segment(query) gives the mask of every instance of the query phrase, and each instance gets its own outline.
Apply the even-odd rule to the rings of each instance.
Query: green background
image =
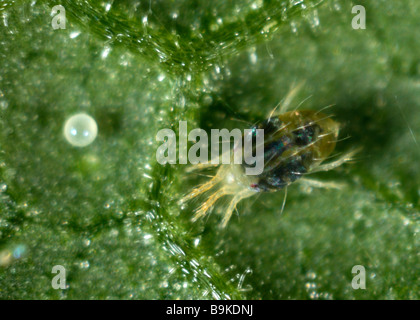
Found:
[[[394,1],[366,0],[358,1],[194,1],[190,0],[164,1],[0,1],[0,258],[13,253],[16,257],[0,266],[0,299],[419,299],[419,234],[420,76],[420,3],[415,0]],[[315,174],[316,179],[345,183],[343,190],[303,188],[300,184],[290,187],[285,212],[280,216],[283,193],[264,194],[241,202],[238,211],[224,231],[217,228],[224,206],[219,204],[209,218],[192,224],[189,219],[202,198],[181,211],[176,201],[206,177],[186,173],[184,165],[161,165],[156,162],[156,132],[163,128],[177,129],[179,120],[188,120],[189,128],[247,128],[249,123],[264,119],[295,83],[306,81],[295,101],[305,101],[303,109],[318,109],[335,103],[327,112],[342,124],[342,140],[337,146],[338,153],[362,146],[356,161],[331,172]],[[73,148],[61,134],[65,120],[77,112],[87,112],[95,118],[100,131],[96,140],[86,148]],[[54,265],[63,265],[67,272],[67,289],[55,291],[51,285]],[[366,9],[366,30],[353,30],[351,7],[361,3]],[[59,3],[66,8],[66,29],[51,28],[51,8]],[[366,290],[354,290],[351,285],[353,265],[363,265],[366,270]]]

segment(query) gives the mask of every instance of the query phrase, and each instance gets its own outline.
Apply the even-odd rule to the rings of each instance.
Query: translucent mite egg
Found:
[[[75,115],[71,117],[65,122],[64,129],[64,135],[67,141],[72,145],[78,147],[84,147],[92,143],[95,139],[97,135],[98,128],[95,120],[90,116],[86,114],[82,113]]]

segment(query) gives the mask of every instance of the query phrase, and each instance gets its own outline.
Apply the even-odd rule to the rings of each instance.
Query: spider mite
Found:
[[[339,184],[318,181],[305,178],[304,176],[310,173],[331,170],[351,160],[357,150],[349,152],[332,162],[324,163],[334,150],[339,133],[340,125],[329,116],[319,111],[309,110],[299,110],[287,111],[293,97],[298,92],[300,85],[291,91],[285,99],[278,114],[274,115],[275,109],[267,119],[251,127],[250,133],[243,135],[243,141],[255,139],[260,129],[264,129],[263,150],[264,168],[261,174],[255,175],[246,175],[246,170],[249,166],[244,154],[245,161],[241,164],[221,164],[215,176],[209,181],[195,188],[179,202],[184,203],[204,193],[209,194],[203,203],[196,209],[192,220],[194,221],[205,216],[221,197],[230,196],[230,202],[223,215],[221,227],[226,226],[239,201],[261,192],[275,192],[284,189],[283,211],[287,193],[287,187],[296,181],[303,181],[315,187],[339,188]],[[191,167],[190,171],[215,166],[211,164],[199,164]],[[243,150],[236,150],[234,145],[232,155]]]

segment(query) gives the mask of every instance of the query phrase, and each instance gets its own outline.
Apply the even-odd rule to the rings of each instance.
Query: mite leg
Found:
[[[299,182],[309,187],[317,188],[334,189],[342,189],[345,185],[346,184],[331,182],[327,182],[314,179],[302,178],[298,180],[295,182]]]
[[[285,206],[287,198],[287,185],[284,190],[284,196],[282,205],[280,215],[283,213]]]
[[[360,151],[360,149],[356,149],[345,154],[335,161],[325,164],[320,165],[312,170],[311,169],[311,173],[322,171],[328,171],[336,168],[347,162],[354,160],[353,157],[356,153]]]
[[[196,164],[189,167],[185,170],[188,173],[190,173],[197,170],[201,170],[214,167],[216,167],[220,164],[203,163],[198,163],[200,164]]]
[[[195,188],[188,194],[182,198],[179,202],[179,204],[182,204],[209,190],[223,179],[225,174],[226,168],[222,167],[220,167],[217,173],[211,180],[200,186]]]
[[[222,177],[218,175],[216,175],[216,176],[206,183],[200,186],[195,188],[188,194],[182,198],[179,202],[181,204],[182,204],[188,201],[205,192],[212,188],[214,186],[222,180]]]
[[[302,87],[306,81],[302,81],[297,84],[298,85],[293,85],[289,90],[288,94],[287,95],[271,112],[268,118],[270,118],[274,115],[276,114],[276,115],[284,113],[290,108],[290,105],[295,97]],[[276,112],[277,108],[279,108],[278,112]]]
[[[218,190],[209,197],[199,208],[196,212],[192,219],[193,222],[197,221],[198,219],[203,217],[219,198],[227,194],[227,190],[226,187],[225,187]]]
[[[222,220],[221,224],[221,228],[227,227],[226,226],[232,215],[234,210],[235,210],[237,204],[243,199],[251,196],[255,194],[255,192],[247,189],[242,191],[241,191],[233,197]]]

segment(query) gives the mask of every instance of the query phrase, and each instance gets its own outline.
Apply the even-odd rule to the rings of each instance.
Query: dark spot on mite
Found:
[[[293,131],[293,135],[295,136],[295,144],[298,146],[304,146],[308,145],[314,141],[315,141],[321,130],[321,128],[316,124],[312,125],[307,125],[304,127],[300,129]]]
[[[301,156],[298,156],[279,166],[267,174],[261,176],[257,186],[259,190],[263,191],[276,190],[281,189],[292,183],[302,177],[307,171],[305,164],[306,159],[307,155],[305,154]]]
[[[276,117],[272,118],[270,118],[266,120],[265,120],[259,124],[258,124],[257,128],[260,129],[264,129],[264,135],[270,135],[275,133],[280,129],[282,125],[282,121],[281,121]]]

